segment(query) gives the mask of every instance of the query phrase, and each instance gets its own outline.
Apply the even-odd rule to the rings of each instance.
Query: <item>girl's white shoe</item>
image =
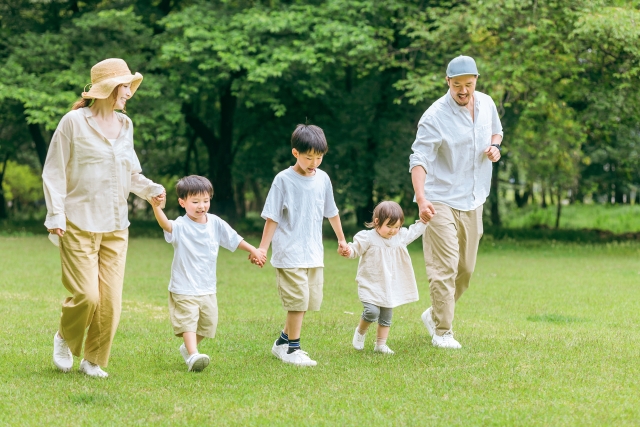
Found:
[[[364,348],[365,342],[365,338],[366,334],[360,334],[358,328],[359,327],[356,327],[352,341],[353,347],[357,350],[363,350]]]
[[[386,344],[380,345],[375,344],[374,351],[375,352],[381,353],[389,355],[393,355],[395,352],[389,348]]]
[[[92,377],[100,378],[104,378],[108,377],[108,373],[102,370],[101,367],[86,360],[82,358],[79,368],[80,372]]]

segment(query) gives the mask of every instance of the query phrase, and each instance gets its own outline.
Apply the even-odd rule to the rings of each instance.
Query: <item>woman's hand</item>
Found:
[[[60,228],[55,228],[53,229],[48,229],[48,232],[51,234],[55,234],[61,237],[64,235],[65,231]]]
[[[159,195],[152,198],[151,201],[151,205],[154,207],[161,207],[162,204],[165,200],[166,196],[166,192],[163,192],[163,193]]]

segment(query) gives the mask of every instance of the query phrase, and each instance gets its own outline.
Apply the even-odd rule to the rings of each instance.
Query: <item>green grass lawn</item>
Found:
[[[446,425],[485,426],[638,425],[640,421],[640,244],[587,246],[484,241],[480,251],[477,268],[469,290],[457,305],[455,332],[464,349],[449,351],[432,348],[419,314],[430,304],[421,248],[414,244],[411,249],[422,301],[396,309],[388,343],[396,353],[393,357],[373,354],[373,333],[368,334],[365,352],[353,350],[351,340],[361,309],[354,280],[357,261],[339,258],[334,252],[335,242],[327,241],[323,311],[306,316],[301,344],[318,363],[316,368],[299,368],[282,364],[269,353],[284,318],[275,287],[274,271],[270,266],[261,270],[247,263],[245,253],[222,252],[218,266],[219,336],[203,342],[199,351],[210,354],[211,364],[203,373],[188,373],[177,349],[181,341],[172,335],[166,307],[172,248],[160,239],[131,239],[129,250],[122,317],[105,380],[88,378],[77,372],[78,359],[72,373],[62,374],[51,364],[52,340],[59,317],[61,300],[68,295],[61,284],[58,251],[43,237],[0,237],[0,309],[3,326],[0,336],[0,425],[62,425]]]

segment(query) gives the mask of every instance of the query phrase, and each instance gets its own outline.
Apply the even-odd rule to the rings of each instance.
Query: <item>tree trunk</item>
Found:
[[[499,169],[500,161],[493,163],[491,186],[489,197],[490,207],[490,214],[492,225],[496,227],[501,227],[501,220],[499,208]]]
[[[365,195],[366,199],[365,204],[355,207],[356,219],[358,226],[362,226],[366,222],[370,222],[372,218],[372,213],[374,209],[373,191],[374,175],[371,173],[364,173],[365,179],[360,188],[363,195]],[[375,154],[376,142],[373,136],[368,136],[366,147],[366,153],[353,153],[352,156],[358,158],[360,165],[368,165],[370,168],[374,161],[373,152]]]
[[[562,206],[561,193],[562,190],[560,185],[558,185],[557,190],[556,196],[557,198],[557,208],[555,226],[555,230],[559,229],[561,213]]]
[[[45,163],[47,152],[47,145],[38,124],[28,124],[28,128],[33,140],[40,163],[43,168]]]
[[[256,179],[251,179],[250,182],[252,191],[254,195],[255,209],[259,212],[261,212],[264,206],[264,199],[259,183]]]
[[[236,98],[231,91],[231,82],[223,89],[220,98],[220,106],[221,110],[220,123],[220,142],[217,155],[213,160],[217,162],[216,184],[217,188],[215,198],[214,196],[215,208],[221,215],[226,216],[231,222],[235,222],[236,210],[232,177],[233,149],[233,133],[234,119],[236,107]],[[212,160],[210,155],[210,164]]]
[[[6,207],[6,201],[4,195],[3,185],[2,185],[9,157],[9,153],[6,152],[2,170],[0,173],[0,219],[4,219],[8,218],[8,213]]]
[[[546,195],[546,189],[544,183],[542,183],[541,188],[541,207],[545,209],[547,208]]]
[[[238,218],[246,218],[246,202],[245,195],[246,181],[235,183],[235,194],[236,214]]]

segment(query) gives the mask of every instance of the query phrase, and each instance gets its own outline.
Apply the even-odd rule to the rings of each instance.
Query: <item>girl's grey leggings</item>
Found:
[[[390,327],[392,318],[393,310],[392,308],[379,307],[373,304],[363,302],[364,309],[361,317],[364,320],[372,323],[377,321],[379,325],[383,326]]]

